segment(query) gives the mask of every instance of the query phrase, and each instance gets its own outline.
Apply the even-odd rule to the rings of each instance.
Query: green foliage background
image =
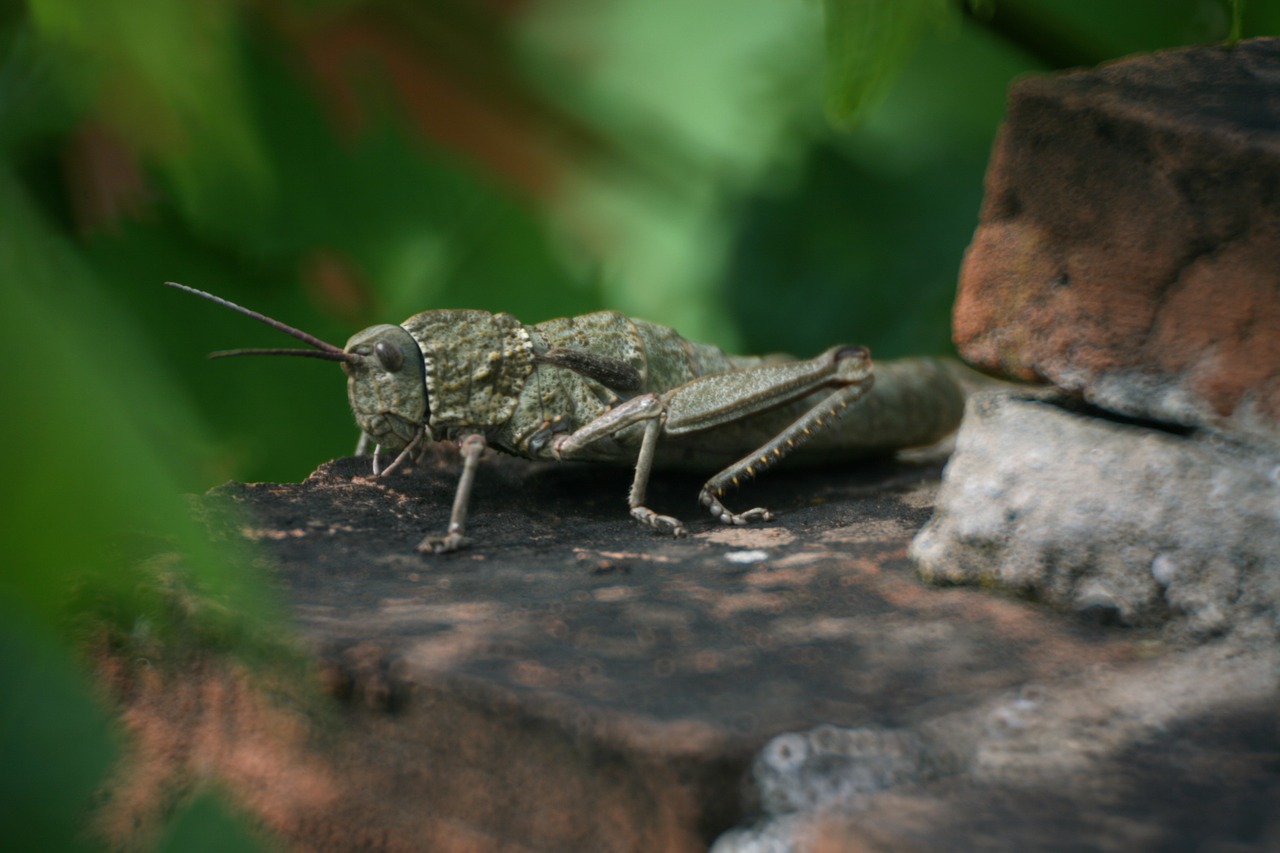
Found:
[[[0,704],[0,845],[17,849],[95,849],[82,818],[120,744],[76,657],[85,613],[104,614],[127,637],[146,627],[219,635],[229,650],[243,652],[258,626],[282,619],[247,564],[207,546],[179,497],[230,478],[300,480],[321,460],[349,452],[356,437],[336,366],[291,359],[205,362],[207,350],[287,343],[250,321],[159,285],[170,278],[218,293],[341,344],[356,329],[439,306],[511,311],[529,322],[611,306],[736,350],[814,352],[839,341],[866,343],[880,356],[948,350],[948,315],[958,263],[976,220],[985,163],[1010,79],[1021,73],[1096,62],[1140,50],[1226,38],[1238,11],[1242,36],[1280,32],[1280,3],[1206,0],[548,0],[112,0],[32,0],[0,7],[0,301],[8,447],[0,471],[6,490],[0,581],[0,654],[6,686]],[[225,625],[179,623],[140,591],[156,583],[150,554],[181,551],[187,584],[224,614]],[[238,849],[253,841],[214,796],[197,799],[158,844],[176,850],[204,831]]]

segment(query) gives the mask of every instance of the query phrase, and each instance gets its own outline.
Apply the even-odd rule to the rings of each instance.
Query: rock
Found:
[[[1220,642],[1172,655],[1149,666],[1089,669],[1052,687],[1030,685],[980,705],[897,729],[820,729],[774,738],[754,764],[756,785],[766,792],[764,820],[720,836],[711,853],[800,853],[804,851],[1097,850],[1124,852],[1200,848],[1208,824],[1221,849],[1266,851],[1280,841],[1280,818],[1273,805],[1280,792],[1280,777],[1268,770],[1267,751],[1280,746],[1275,700],[1280,687],[1280,650],[1272,643]],[[1143,797],[1142,791],[1160,790],[1160,797]],[[780,784],[790,796],[778,797]]]
[[[913,731],[870,726],[851,729],[825,725],[804,733],[789,733],[775,737],[758,755],[753,766],[753,774],[763,810],[771,814],[820,809],[832,802],[853,800],[890,788],[926,780],[941,774],[950,763],[939,750],[933,748]]]
[[[655,509],[684,511],[692,535],[676,541],[634,524],[624,512],[628,470],[531,464],[505,456],[482,459],[469,532],[478,540],[473,551],[427,558],[412,550],[423,534],[446,523],[458,467],[449,449],[433,445],[420,467],[371,482],[366,460],[337,460],[299,484],[229,484],[196,501],[218,538],[256,541],[323,695],[319,713],[261,674],[217,656],[107,648],[97,663],[119,710],[130,754],[101,798],[99,821],[111,848],[139,848],[183,793],[214,783],[288,849],[414,851],[700,851],[769,812],[778,844],[790,843],[779,821],[838,851],[875,835],[883,849],[972,849],[996,825],[1000,838],[983,849],[1020,851],[1049,824],[1073,841],[1081,805],[1114,798],[1148,816],[1139,826],[1159,831],[1189,798],[1234,805],[1220,821],[1184,831],[1194,843],[1240,842],[1242,825],[1267,827],[1277,785],[1273,675],[1275,646],[1178,648],[1146,633],[1080,622],[1044,607],[968,588],[929,588],[917,578],[905,550],[932,510],[941,464],[935,459],[786,472],[785,465],[743,491],[741,504],[768,503],[779,523],[732,529],[695,515],[698,477],[656,476],[648,495]],[[1062,776],[1060,752],[1034,753],[1019,732],[1052,731],[1069,707],[1087,716],[1093,709],[1148,726],[1108,727],[1100,778]],[[1139,739],[1159,722],[1186,768],[1143,776],[1152,760]],[[1089,701],[1138,683],[1127,705]],[[852,822],[838,804],[875,804]],[[1202,741],[1199,731],[1250,733]],[[1097,729],[1064,727],[1072,742]],[[1197,701],[1183,698],[1189,684],[1204,687]],[[1261,694],[1271,718],[1251,708]]]
[[[935,515],[913,542],[911,553],[923,577],[934,582],[993,585],[1099,619],[1134,626],[1172,626],[1172,630],[1204,638],[1249,625],[1274,633],[1280,620],[1280,452],[1203,433],[1172,432],[1095,416],[1071,401],[1004,392],[987,392],[971,397],[938,500]]]
[[[1019,654],[1026,642],[994,630],[1019,606],[965,591],[936,596],[915,580],[904,549],[930,512],[941,461],[862,464],[788,473],[785,464],[739,494],[736,504],[767,503],[784,523],[737,529],[716,523],[695,503],[702,478],[662,473],[649,486],[652,506],[684,515],[692,535],[678,541],[635,524],[625,510],[631,474],[625,467],[535,464],[491,453],[482,461],[468,532],[478,543],[468,552],[426,558],[413,549],[424,533],[445,528],[457,478],[456,450],[435,444],[417,469],[370,481],[367,460],[347,459],[324,465],[302,484],[227,484],[198,501],[219,538],[258,542],[324,689],[341,712],[337,729],[273,706],[242,673],[153,656],[142,673],[133,657],[102,663],[139,751],[109,799],[113,846],[129,846],[191,777],[220,780],[238,804],[296,849],[698,851],[739,820],[745,805],[739,788],[755,751],[774,735],[830,721],[844,725],[898,715],[919,704],[966,702],[1029,677],[1051,677],[1062,660],[1112,660],[1133,655],[1126,641],[1085,650],[1069,626],[1047,624],[1040,648],[1059,651],[1030,661]]]
[[[1227,48],[1199,47],[1134,57],[1086,71],[1025,78],[1011,87],[1006,118],[989,165],[980,222],[963,264],[954,312],[954,339],[963,358],[982,369],[1019,379],[1046,380],[1112,412],[1176,424],[1214,426],[1274,440],[1280,437],[1280,81],[1280,39],[1263,37]]]

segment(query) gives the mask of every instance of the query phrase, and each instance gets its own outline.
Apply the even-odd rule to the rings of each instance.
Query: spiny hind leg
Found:
[[[729,466],[707,481],[699,495],[699,500],[717,519],[726,524],[741,525],[774,519],[773,514],[763,507],[755,507],[739,514],[730,510],[719,500],[729,488],[738,488],[745,479],[752,478],[782,458],[792,450],[837,421],[845,408],[863,396],[871,386],[872,380],[870,374],[852,383],[839,386],[766,444]],[[855,351],[854,358],[865,359],[865,353]],[[836,351],[837,363],[843,356],[842,351]]]
[[[678,519],[658,514],[643,505],[659,437],[687,435],[724,426],[805,397],[827,387],[833,391],[760,449],[725,469],[705,484],[699,498],[721,522],[739,525],[773,518],[766,509],[758,507],[739,514],[731,512],[718,500],[725,490],[756,474],[834,420],[845,407],[863,395],[873,384],[873,372],[868,352],[863,347],[836,347],[818,357],[800,362],[768,363],[742,370],[697,377],[660,397],[651,393],[632,398],[569,435],[558,438],[553,446],[557,458],[571,459],[594,442],[640,422],[646,424],[629,499],[632,518],[680,537],[687,531]]]
[[[724,523],[740,526],[756,522],[773,520],[775,516],[767,508],[757,507],[738,513],[732,512],[713,494],[704,487],[699,496],[699,501],[710,511],[711,515]]]

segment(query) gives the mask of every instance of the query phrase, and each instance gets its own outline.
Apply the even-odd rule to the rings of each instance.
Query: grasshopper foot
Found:
[[[458,532],[451,532],[443,536],[430,535],[424,538],[418,545],[416,550],[420,553],[427,554],[439,554],[451,552],[466,548],[471,545],[471,540]]]
[[[645,524],[658,530],[668,530],[675,538],[686,536],[686,529],[680,520],[670,516],[660,515],[646,507],[638,506],[631,509],[632,517]]]
[[[700,496],[700,502],[707,507],[711,514],[723,523],[740,526],[759,521],[771,521],[775,517],[767,509],[760,507],[753,508],[742,513],[733,513],[712,494],[705,489]]]

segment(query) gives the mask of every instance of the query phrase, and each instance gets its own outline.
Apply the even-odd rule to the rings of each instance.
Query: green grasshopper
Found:
[[[873,365],[866,347],[840,345],[806,361],[786,356],[731,356],[714,346],[688,341],[671,328],[607,311],[525,325],[510,314],[467,310],[430,310],[413,316],[400,325],[376,325],[356,333],[342,349],[264,315],[186,285],[166,281],[167,285],[204,298],[296,337],[314,349],[240,349],[211,353],[210,358],[249,355],[293,355],[339,361],[348,377],[348,396],[361,436],[358,454],[373,444],[373,475],[390,473],[428,441],[457,441],[464,461],[446,534],[424,538],[417,550],[442,554],[469,545],[464,528],[478,461],[486,445],[533,460],[627,462],[635,465],[628,501],[632,518],[678,537],[686,534],[684,523],[645,506],[646,489],[654,466],[721,468],[702,488],[698,499],[721,522],[737,525],[774,518],[764,507],[733,513],[720,501],[727,490],[756,475],[803,444],[809,457],[858,458],[932,443],[956,428],[964,398],[946,366],[934,359],[910,359]],[[400,451],[390,467],[378,467],[382,451]]]

